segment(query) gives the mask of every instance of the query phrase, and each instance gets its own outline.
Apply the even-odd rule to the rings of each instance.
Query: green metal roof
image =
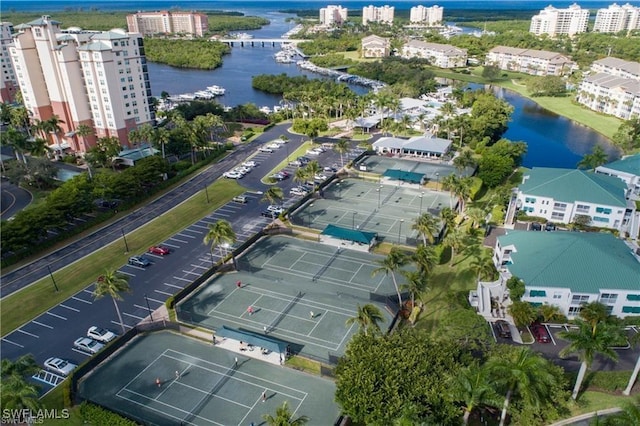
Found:
[[[388,169],[384,172],[383,176],[388,177],[392,179],[409,182],[410,183],[421,183],[424,176],[424,173],[419,173],[407,171],[403,171],[398,169]]]
[[[602,166],[604,168],[621,171],[621,172],[628,173],[633,175],[640,176],[640,153],[628,156],[610,163],[606,164]]]
[[[512,274],[524,280],[525,285],[535,287],[547,287],[568,288],[577,293],[598,293],[601,288],[640,291],[640,263],[634,257],[629,247],[622,241],[609,233],[559,232],[538,232],[510,230],[508,234],[498,237],[501,247],[515,245],[515,251],[510,254],[512,261],[507,267]]]
[[[626,207],[626,201],[625,197],[626,185],[623,181],[615,177],[580,170],[553,168],[534,168],[525,174],[525,182],[518,187],[523,194],[552,198],[557,201],[571,203],[579,201],[610,206]]]
[[[216,331],[216,334],[221,337],[225,337],[240,341],[278,353],[284,353],[286,349],[287,343],[275,338],[270,337],[245,329],[235,329],[224,325]]]
[[[368,232],[346,228],[345,228],[330,224],[325,227],[321,234],[330,236],[336,238],[366,244],[370,244],[372,240],[376,237],[376,233],[372,232]]]

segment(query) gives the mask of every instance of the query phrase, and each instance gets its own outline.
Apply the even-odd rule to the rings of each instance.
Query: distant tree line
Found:
[[[214,69],[222,65],[222,56],[230,52],[230,47],[222,43],[202,39],[192,40],[175,40],[152,38],[145,38],[146,56],[148,60],[182,68],[209,69]]]

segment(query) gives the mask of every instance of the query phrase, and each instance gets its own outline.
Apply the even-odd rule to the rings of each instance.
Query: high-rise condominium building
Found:
[[[334,25],[340,25],[347,20],[348,11],[347,9],[337,5],[329,5],[326,7],[320,9],[319,14],[319,20],[321,24],[329,26]]]
[[[140,33],[144,36],[156,34],[185,34],[200,37],[204,36],[208,30],[208,18],[206,14],[189,12],[180,12],[161,11],[157,12],[140,12],[133,14],[127,16],[128,31]]]
[[[441,25],[443,21],[443,8],[439,6],[435,5],[431,7],[427,7],[421,5],[410,8],[410,22],[413,24],[423,24],[431,26]]]
[[[636,30],[640,29],[640,7],[635,7],[628,3],[622,6],[615,3],[606,8],[599,9],[596,16],[593,32],[614,33],[625,30]]]
[[[9,22],[0,22],[0,61],[2,74],[0,78],[0,102],[7,103],[12,103],[15,99],[15,93],[17,89],[17,83],[13,66],[10,57],[9,48],[12,43],[13,24]]]
[[[386,5],[381,7],[375,7],[372,5],[363,8],[362,18],[363,25],[367,25],[369,21],[370,22],[378,22],[388,24],[392,24],[394,19],[394,7]]]
[[[55,115],[60,119],[61,133],[49,135],[52,148],[59,151],[69,150],[83,153],[99,137],[117,137],[123,145],[128,143],[128,133],[143,124],[153,122],[155,118],[151,100],[151,92],[142,37],[140,33],[128,33],[123,30],[113,30],[105,32],[85,31],[78,28],[61,30],[60,23],[46,16],[28,23],[16,26],[10,53],[25,106],[34,120],[46,121]],[[89,126],[94,133],[89,136],[76,135],[80,125]]]
[[[571,36],[578,33],[586,32],[589,18],[589,9],[583,9],[575,3],[565,9],[557,9],[551,6],[541,10],[539,14],[532,17],[530,27],[530,32],[536,35],[546,34],[552,37],[562,34],[566,34]]]

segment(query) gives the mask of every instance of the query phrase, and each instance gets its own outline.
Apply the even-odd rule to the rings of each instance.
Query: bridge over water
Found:
[[[253,39],[245,38],[246,39],[238,38],[227,38],[223,39],[219,39],[220,42],[233,46],[238,45],[244,47],[245,45],[254,47],[255,46],[274,46],[277,44],[283,45],[288,44],[295,45],[301,42],[307,41],[309,40],[299,39],[277,38],[251,38]]]

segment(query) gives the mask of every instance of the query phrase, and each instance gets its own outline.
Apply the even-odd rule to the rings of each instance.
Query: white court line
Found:
[[[15,330],[17,331],[24,334],[28,335],[35,338],[39,338],[39,336],[35,334],[27,332],[19,328]]]
[[[175,288],[180,289],[184,288],[183,287],[176,285],[167,283],[163,283],[164,285]]]
[[[195,239],[196,237],[194,236],[181,233],[176,234],[182,237],[190,238],[191,239]]]
[[[24,348],[24,346],[12,341],[5,338],[2,338],[1,340],[8,343],[12,344],[21,348]]]
[[[181,248],[181,246],[175,245],[169,243],[163,242],[163,245],[173,248]]]
[[[173,278],[179,280],[187,282],[191,282],[191,280],[185,278],[174,276],[173,277]]]
[[[140,406],[146,409],[159,413],[164,416],[175,419],[183,423],[184,419],[173,415],[166,412],[134,400],[121,395],[117,392],[116,396],[129,402]],[[172,405],[165,403],[161,401],[154,400],[147,396],[131,390],[126,389],[126,391],[137,395],[162,405],[166,406],[183,413],[188,414],[189,412]],[[216,425],[224,426],[209,419],[203,418],[199,416],[195,416],[201,419]]]
[[[314,307],[317,309],[323,309],[332,313],[343,315],[353,316],[354,312],[352,310],[345,308],[341,308],[336,306],[314,301],[306,301],[298,303],[304,306]],[[242,291],[246,291],[286,301],[291,301],[293,298],[289,295],[277,292],[270,290],[260,288],[260,292],[251,287],[247,287],[242,289]],[[338,309],[344,311],[342,312],[333,309]],[[238,289],[234,289],[235,292]]]
[[[71,297],[71,298],[78,301],[88,304],[92,304],[92,302],[90,301],[85,300],[81,298],[74,296]]]
[[[366,286],[355,284],[353,283],[349,285],[343,284],[343,281],[328,277],[324,275],[318,279],[318,282],[322,281],[323,282],[332,285],[351,289],[355,289],[359,291],[367,292],[367,293],[371,291],[371,288]],[[288,273],[294,276],[308,279],[312,277],[313,275],[309,273],[307,274],[303,274],[298,271],[291,271],[285,268],[279,267],[274,265],[270,265],[269,269],[283,273]]]
[[[41,323],[35,320],[30,321],[33,323],[49,329],[53,329],[54,327],[51,326],[43,323]]]
[[[346,338],[346,337],[350,335],[351,331],[355,325],[355,323],[353,323],[349,329],[345,334],[343,338],[338,346],[338,348],[342,346]]]
[[[124,312],[122,312],[122,314],[139,320],[143,320],[145,318],[141,317],[131,314]]]
[[[79,312],[80,312],[80,310],[63,304],[61,302],[58,306],[65,308],[72,311]]]
[[[173,296],[173,294],[171,293],[166,292],[159,290],[154,290],[154,292],[168,296]]]
[[[176,241],[181,243],[186,244],[189,242],[187,241],[178,239],[174,237],[170,237],[169,240]]]
[[[314,326],[309,332],[308,334],[311,335],[314,331],[316,327],[317,327],[324,317],[324,314],[322,314],[319,319]]]
[[[260,395],[256,400],[251,407],[247,407],[250,408],[248,412],[246,413],[238,424],[245,424],[245,420],[250,413],[254,410],[256,406],[260,401],[262,399]]]
[[[116,321],[112,320],[110,322],[120,327],[122,326],[122,324]],[[129,326],[131,325],[124,324],[124,327],[130,329],[134,328],[132,327],[134,326]]]
[[[67,319],[67,318],[60,315],[55,314],[48,311],[44,313],[47,314],[51,316],[53,316],[66,321]]]

